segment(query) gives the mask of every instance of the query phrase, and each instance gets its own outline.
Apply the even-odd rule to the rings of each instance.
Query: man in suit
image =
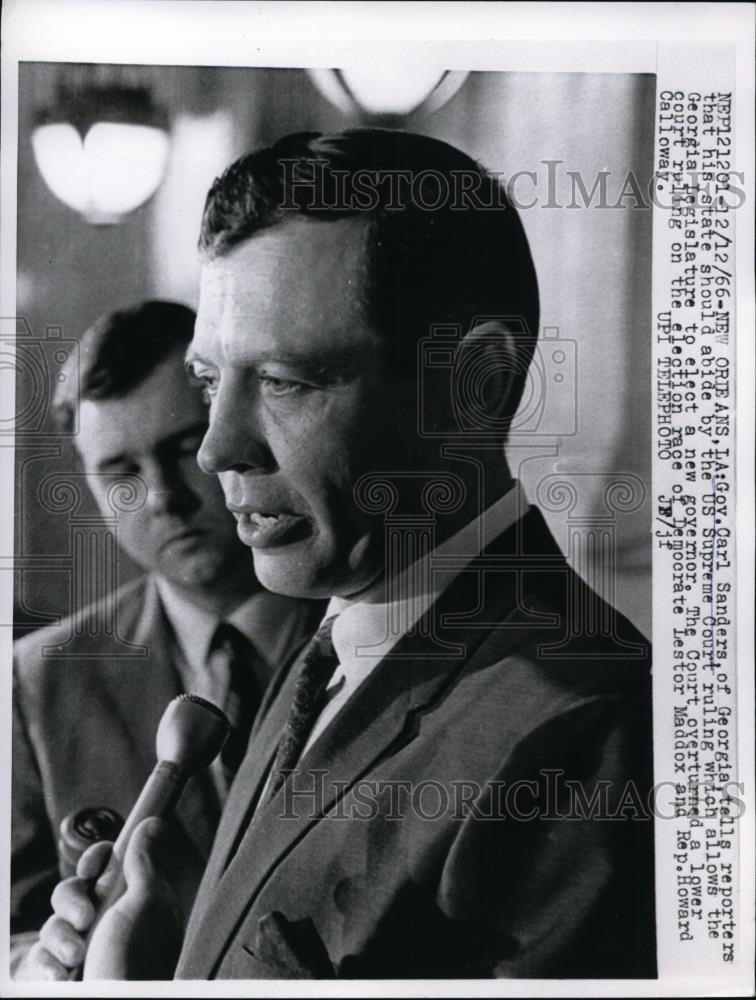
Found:
[[[99,924],[87,950],[84,977],[176,976],[180,978],[373,977],[579,977],[655,975],[649,652],[641,635],[572,573],[543,521],[510,473],[502,448],[525,385],[538,327],[537,282],[523,227],[496,180],[457,149],[427,137],[384,130],[355,130],[331,136],[296,134],[234,163],[208,193],[200,242],[204,258],[199,316],[187,364],[209,403],[210,423],[198,456],[203,469],[217,473],[262,584],[279,593],[330,599],[323,623],[299,661],[271,687],[224,814],[180,951],[154,937],[172,909],[170,888],[155,852],[166,833],[149,819],[133,838],[126,860],[127,891]],[[58,887],[55,909],[78,964],[94,910],[81,902],[107,851],[104,847],[83,856],[77,876]]]
[[[65,378],[53,403],[60,428],[73,432],[78,409],[77,449],[100,511],[111,518],[117,513],[118,543],[146,572],[90,607],[77,609],[72,617],[17,641],[13,716],[12,927],[14,968],[19,975],[54,975],[46,951],[36,944],[37,932],[51,912],[50,895],[61,875],[74,873],[77,848],[104,818],[126,817],[154,765],[156,726],[168,701],[183,691],[198,692],[228,710],[236,729],[212,771],[192,779],[177,808],[175,828],[174,880],[187,914],[206,860],[230,782],[246,747],[252,720],[270,676],[315,628],[321,611],[309,602],[266,592],[256,580],[248,550],[240,542],[216,478],[200,472],[195,457],[208,420],[200,395],[186,383],[183,358],[194,328],[194,311],[172,302],[150,301],[104,316],[81,339],[80,401],[69,394],[77,379]]]

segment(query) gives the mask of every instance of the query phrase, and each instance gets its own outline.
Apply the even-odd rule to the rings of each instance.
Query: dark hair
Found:
[[[187,346],[193,335],[195,312],[188,307],[175,302],[152,300],[125,307],[101,317],[81,336],[78,360],[73,353],[61,374],[67,376],[60,382],[53,401],[53,412],[57,426],[62,430],[72,430],[75,424],[75,413],[79,400],[88,399],[100,400],[123,397],[148,377],[156,367],[176,349]],[[78,379],[64,370],[79,363]],[[77,399],[74,388],[78,382],[79,388]]]
[[[518,337],[515,381],[508,408],[511,417],[519,401],[538,332],[538,293],[535,271],[523,227],[500,182],[467,155],[440,140],[398,130],[353,129],[332,135],[310,132],[293,134],[237,160],[214,183],[208,195],[202,219],[199,248],[206,260],[220,256],[259,231],[299,216],[324,221],[363,215],[367,224],[366,280],[362,298],[370,322],[387,338],[391,360],[402,370],[414,369],[418,341],[436,325],[457,324],[465,333],[478,317],[508,318]]]

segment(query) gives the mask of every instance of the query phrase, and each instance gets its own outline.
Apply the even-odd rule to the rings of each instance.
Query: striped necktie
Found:
[[[220,658],[228,672],[228,688],[224,708],[230,724],[230,732],[221,752],[220,758],[224,776],[229,787],[246,752],[251,730],[264,690],[263,675],[258,657],[252,645],[235,626],[222,622],[216,629],[210,646],[209,657]]]
[[[332,631],[335,615],[324,622],[308,646],[302,662],[285,728],[279,743],[267,788],[261,804],[266,805],[281,787],[289,774],[297,764],[312,729],[326,702],[326,688],[339,663],[332,641]]]

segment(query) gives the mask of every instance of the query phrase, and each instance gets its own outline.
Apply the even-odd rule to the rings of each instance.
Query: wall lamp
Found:
[[[167,114],[153,102],[149,89],[145,87],[116,85],[100,86],[94,85],[72,88],[61,85],[54,105],[37,113],[32,138],[34,155],[41,174],[50,190],[64,203],[84,216],[89,223],[110,224],[118,222],[147,201],[158,188],[165,170],[169,148]]]
[[[468,72],[449,71],[435,65],[420,61],[413,63],[404,58],[365,62],[338,69],[309,69],[308,73],[318,90],[334,105],[347,114],[356,114],[374,124],[395,124],[402,118],[419,109],[428,112],[437,110],[451,99],[465,81]]]

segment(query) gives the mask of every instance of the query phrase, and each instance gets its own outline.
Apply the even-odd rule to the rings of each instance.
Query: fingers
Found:
[[[19,967],[17,978],[25,980],[70,980],[73,971],[81,965],[86,953],[85,935],[93,924],[95,916],[95,907],[90,897],[91,881],[84,877],[71,877],[57,884],[54,889],[51,898],[53,913],[40,930],[39,939],[30,949]],[[80,861],[80,869],[86,873],[100,871],[110,854],[110,844],[101,844],[86,853],[89,857]]]
[[[94,843],[78,860],[77,876],[61,881],[54,889],[51,900],[54,913],[41,929],[39,940],[25,957],[25,977],[48,980],[70,980],[74,971],[85,962],[89,975],[96,977],[128,968],[130,977],[140,978],[147,969],[146,978],[163,978],[172,972],[181,942],[181,925],[171,888],[163,874],[170,845],[169,828],[164,822],[150,818],[138,826],[131,838],[124,859],[123,871],[128,887],[127,891],[104,916],[87,944],[97,913],[92,897],[100,898],[108,883],[121,876],[121,864],[107,867],[113,851],[109,842]],[[156,940],[155,955],[142,956],[145,948],[138,949],[139,961],[135,959],[132,939],[138,942]],[[161,932],[154,934],[157,916]]]
[[[57,884],[52,894],[51,901],[55,916],[67,923],[77,932],[84,933],[90,928],[95,916],[95,908],[89,896],[89,883],[84,878],[73,877]]]
[[[77,876],[82,879],[90,879],[97,878],[104,870],[110,858],[113,844],[105,840],[94,844],[85,851],[78,860],[76,871]]]
[[[165,822],[154,817],[150,817],[141,822],[136,828],[129,842],[123,861],[123,871],[131,897],[170,893],[164,873],[167,865],[166,853],[170,848],[169,828]]]
[[[170,848],[169,827],[162,821],[150,817],[139,824],[130,839],[123,858],[123,873],[125,890],[104,913],[89,941],[83,973],[83,979],[163,979],[172,977],[182,942],[183,926],[176,898],[164,873],[167,866],[166,855]]]
[[[93,845],[84,852],[79,860],[77,867],[77,875],[93,884],[91,891],[91,896],[95,902],[96,907],[101,908],[110,897],[121,877],[121,866],[112,856],[112,844],[108,842],[100,842]]]
[[[24,957],[14,977],[18,981],[36,981],[40,980],[53,981],[66,981],[71,979],[72,971],[46,949],[40,940],[34,944]]]
[[[40,932],[39,943],[50,956],[68,970],[78,967],[84,959],[86,947],[83,937],[78,933],[71,924],[59,916],[53,915],[43,926]]]

